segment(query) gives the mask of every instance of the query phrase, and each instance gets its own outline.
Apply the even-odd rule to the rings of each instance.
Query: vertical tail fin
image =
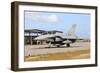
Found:
[[[67,34],[68,36],[72,36],[75,35],[76,25],[77,24],[73,24],[71,28],[69,30]]]

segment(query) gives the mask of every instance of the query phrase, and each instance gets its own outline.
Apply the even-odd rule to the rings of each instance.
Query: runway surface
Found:
[[[42,55],[50,53],[58,53],[62,52],[60,53],[65,52],[70,52],[77,51],[90,49],[90,42],[77,42],[72,44],[71,43],[70,47],[56,47],[48,48],[48,45],[25,45],[25,56],[39,55]]]

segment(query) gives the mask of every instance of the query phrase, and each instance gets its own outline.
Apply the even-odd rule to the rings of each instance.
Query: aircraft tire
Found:
[[[66,46],[69,47],[70,47],[70,44],[68,42]]]
[[[60,45],[57,45],[57,47],[60,47]]]

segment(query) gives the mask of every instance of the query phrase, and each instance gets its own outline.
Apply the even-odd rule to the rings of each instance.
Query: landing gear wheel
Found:
[[[57,45],[57,47],[60,47],[60,45]]]
[[[69,43],[65,46],[70,47],[70,44]]]

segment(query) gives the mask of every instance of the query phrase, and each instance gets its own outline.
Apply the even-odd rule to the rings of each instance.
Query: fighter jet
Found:
[[[45,33],[44,33],[41,35],[35,38],[34,40],[41,41],[45,40],[49,45],[49,47],[50,47],[54,46],[59,47],[63,45],[67,46],[65,47],[70,47],[70,44],[75,42],[77,40],[77,36],[75,34],[76,24],[73,24],[71,28],[69,29],[68,33],[64,34],[63,32],[56,32],[58,31],[52,32],[48,31]]]

